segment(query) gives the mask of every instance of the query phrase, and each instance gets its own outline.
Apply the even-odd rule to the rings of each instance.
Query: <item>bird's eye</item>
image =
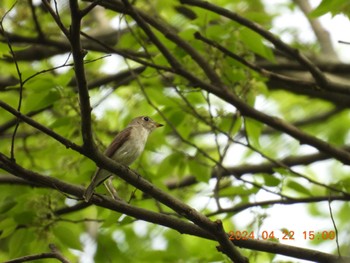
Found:
[[[149,117],[144,117],[144,119],[143,117],[144,121],[149,121]]]

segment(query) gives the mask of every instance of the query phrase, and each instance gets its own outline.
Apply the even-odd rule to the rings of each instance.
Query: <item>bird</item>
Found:
[[[118,133],[111,143],[107,148],[104,153],[108,157],[121,164],[128,166],[132,164],[142,153],[146,144],[148,137],[153,130],[164,125],[156,122],[147,116],[140,116],[135,118],[129,123],[125,129]],[[85,191],[83,196],[85,201],[89,202],[94,192],[95,188],[103,182],[113,174],[105,169],[98,168],[95,173],[89,185]],[[110,190],[107,185],[107,189]]]

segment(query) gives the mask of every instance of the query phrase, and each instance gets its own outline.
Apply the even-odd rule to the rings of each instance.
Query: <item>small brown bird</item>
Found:
[[[105,155],[110,158],[121,164],[128,166],[134,162],[141,154],[143,151],[149,135],[152,131],[158,127],[162,127],[163,125],[153,121],[150,117],[146,116],[140,116],[132,120],[125,129],[118,133],[112,142],[105,151]],[[98,168],[95,173],[90,184],[86,190],[84,194],[84,198],[87,203],[92,196],[96,187],[112,175],[109,171],[99,168]]]

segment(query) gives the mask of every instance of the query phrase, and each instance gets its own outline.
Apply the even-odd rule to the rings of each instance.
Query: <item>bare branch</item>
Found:
[[[32,15],[36,30],[38,34],[38,36],[40,39],[44,39],[45,37],[44,33],[42,31],[41,26],[39,22],[38,17],[36,13],[36,9],[33,3],[33,0],[28,0],[30,8]]]
[[[334,219],[332,209],[331,203],[332,199],[331,201],[331,196],[329,196],[328,203],[329,211],[332,222],[335,232],[337,248],[337,250],[339,258],[341,258],[340,246],[339,245],[338,229]]]
[[[54,0],[56,6],[56,10],[52,10],[54,9],[52,8],[49,1],[47,0],[42,0],[42,2],[45,7],[51,15],[60,29],[68,39],[69,37],[69,30],[65,27],[60,18],[57,8],[57,4],[56,0]]]
[[[217,215],[224,213],[229,213],[236,214],[250,208],[257,207],[269,206],[270,205],[272,206],[277,204],[288,205],[308,203],[314,203],[330,201],[340,201],[349,202],[350,198],[349,196],[337,195],[333,195],[331,196],[317,196],[301,198],[288,199],[270,200],[265,201],[248,203],[244,204],[240,204],[233,207],[222,209],[209,213],[205,214],[209,217]]]
[[[33,261],[41,259],[47,259],[51,258],[56,259],[63,263],[69,263],[69,262],[61,253],[54,244],[49,244],[49,247],[51,251],[51,253],[44,253],[32,255],[29,255],[14,259],[3,262],[6,263],[19,263],[24,262]]]
[[[100,0],[96,0],[92,2],[89,6],[82,10],[81,11],[81,16],[83,17],[87,15],[90,11],[100,3]]]
[[[91,111],[90,100],[85,73],[84,64],[84,57],[87,53],[82,49],[80,37],[81,25],[82,14],[79,8],[77,0],[69,0],[71,12],[71,27],[69,39],[71,45],[73,58],[74,62],[74,68],[76,77],[76,81],[78,89],[80,106],[81,112],[81,129],[85,148],[93,153],[96,151],[93,139],[91,123]]]

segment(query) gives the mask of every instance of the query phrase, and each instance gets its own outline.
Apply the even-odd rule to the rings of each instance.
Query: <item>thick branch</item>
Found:
[[[0,185],[6,184],[15,185],[19,185],[35,187],[43,187],[42,185],[28,181],[24,179],[17,177],[14,176],[0,175]]]
[[[237,250],[233,244],[227,241],[227,238],[223,231],[222,227],[218,229],[217,225],[206,218],[201,216],[202,215],[193,211],[186,216],[189,219],[204,229],[207,229],[211,233],[217,236],[218,241],[224,250],[225,254],[229,256],[234,262],[241,263],[247,262],[247,259]],[[125,5],[128,12],[135,20],[138,24],[144,31],[150,39],[158,48],[162,53],[168,61],[176,70],[180,70],[181,67],[179,62],[177,60],[168,50],[163,44],[155,35],[147,24],[140,15],[127,0],[123,0],[124,5]],[[182,42],[182,47],[186,50],[191,50],[192,57],[202,68],[206,73],[212,83],[219,85],[221,82],[219,77],[215,73],[207,64],[202,61],[202,57],[191,47],[188,43],[184,44],[186,42]],[[171,31],[166,34],[167,37],[172,36]],[[185,209],[189,209],[194,210],[189,207]],[[180,212],[173,208],[172,207],[175,211]]]
[[[287,91],[294,94],[308,96],[309,98],[316,99],[321,99],[332,103],[337,106],[344,107],[349,107],[349,95],[345,94],[341,94],[332,92],[309,88],[309,86],[303,86],[301,82],[300,84],[302,85],[295,85],[284,82],[277,79],[270,79],[267,83],[269,90],[282,90]]]
[[[216,240],[217,237],[200,227],[191,223],[186,222],[180,219],[163,214],[157,213],[140,208],[134,207],[122,201],[116,201],[106,196],[95,194],[91,200],[93,204],[121,213],[149,222],[171,228],[179,232],[212,240]],[[273,242],[253,240],[234,240],[233,243],[237,246],[250,249],[289,256],[297,258],[321,262],[347,262],[348,258],[343,258],[344,261],[339,260],[336,256],[312,250],[285,245],[280,244]],[[2,154],[0,152],[0,167],[16,176],[41,184],[64,193],[78,197],[82,196],[84,189],[81,187],[66,183],[55,178],[47,176],[43,176],[39,174],[23,168]],[[126,168],[124,172],[128,171],[129,175],[133,177],[134,173]]]
[[[79,150],[79,152],[94,160],[98,166],[111,172],[117,175],[127,182],[171,208],[179,214],[182,215],[210,233],[215,236],[218,230],[216,224],[201,214],[191,207],[185,204],[159,189],[144,179],[138,174],[126,167],[121,165],[102,155],[101,153],[93,154],[85,148],[83,149],[74,145],[73,144],[74,149]],[[6,104],[0,101],[0,106],[11,112],[16,114],[22,120],[38,128],[54,138],[56,138],[62,143],[67,144],[67,140],[61,137],[50,130],[41,126],[29,118],[22,115]],[[9,172],[18,176],[12,168],[13,167],[18,168],[20,172],[24,172],[21,167],[17,166],[1,154],[3,164],[5,164],[4,169],[8,166],[11,169],[5,169]],[[52,181],[47,177],[41,177],[35,176],[37,180],[33,181],[55,188],[57,181]],[[83,192],[82,190],[77,196],[82,196]],[[31,179],[30,177],[26,177],[27,181]],[[67,188],[64,192],[69,190]]]
[[[48,58],[58,54],[66,53],[71,51],[71,47],[67,39],[47,39],[49,38],[42,39],[35,37],[26,36],[18,35],[14,33],[6,32],[11,43],[16,44],[31,44],[31,46],[25,49],[16,51],[15,52],[17,60],[22,61],[31,61],[35,60]],[[100,52],[105,52],[107,51],[111,53],[119,54],[126,57],[139,57],[144,56],[144,54],[136,51],[122,49],[112,48],[106,51],[106,48],[92,40],[87,38],[81,40],[83,49],[88,50]],[[119,37],[127,32],[126,30],[116,30],[111,32],[96,34],[93,37],[97,39],[105,45],[109,45],[114,46],[118,41]],[[11,57],[5,57],[5,61],[13,62]],[[4,42],[5,40],[0,37],[0,41]]]
[[[78,5],[78,0],[69,0],[71,12],[71,28],[70,32],[69,39],[71,45],[73,58],[74,62],[74,68],[76,77],[76,81],[78,89],[80,106],[81,114],[81,127],[84,145],[86,149],[93,152],[96,151],[93,139],[91,123],[91,111],[90,100],[85,73],[84,62],[85,51],[82,49],[80,37],[80,32],[82,15]]]

